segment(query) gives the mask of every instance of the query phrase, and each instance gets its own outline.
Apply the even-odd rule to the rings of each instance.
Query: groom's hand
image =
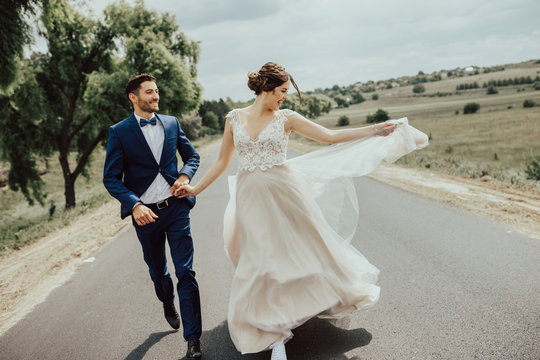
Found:
[[[139,205],[136,205],[132,212],[132,215],[136,223],[140,226],[142,226],[155,222],[155,219],[159,217],[149,208],[142,204],[137,204]]]
[[[190,181],[189,177],[185,174],[181,174],[175,182],[171,188],[171,194],[175,196],[176,196],[178,191],[181,186],[188,185]]]

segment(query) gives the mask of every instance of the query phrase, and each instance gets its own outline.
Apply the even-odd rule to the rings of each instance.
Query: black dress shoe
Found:
[[[192,340],[188,340],[188,344],[186,356],[187,359],[197,359],[202,358],[202,354],[200,344],[200,340],[198,339],[190,339]]]
[[[165,317],[167,321],[173,329],[179,329],[180,325],[180,320],[179,315],[176,310],[174,304],[163,304],[164,312]]]

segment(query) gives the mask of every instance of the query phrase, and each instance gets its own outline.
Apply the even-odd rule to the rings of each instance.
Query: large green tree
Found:
[[[17,70],[18,63],[22,58],[24,46],[30,42],[31,38],[31,28],[25,18],[32,15],[34,11],[34,6],[38,0],[2,0],[2,4],[0,8],[0,66],[3,70],[3,76],[0,77],[0,86],[6,86],[14,80]]]
[[[34,198],[42,203],[41,180],[36,170],[36,159],[57,153],[64,177],[66,209],[76,206],[75,183],[80,175],[84,175],[92,153],[100,143],[105,143],[109,126],[127,116],[130,110],[130,104],[124,94],[124,87],[131,75],[142,72],[151,72],[157,77],[162,96],[160,107],[162,112],[180,115],[196,108],[200,100],[201,89],[196,80],[196,68],[199,52],[198,44],[187,39],[171,16],[146,9],[141,0],[132,6],[123,1],[107,7],[103,21],[86,17],[76,10],[68,0],[51,0],[43,4],[40,33],[47,41],[48,52],[33,55],[31,59],[26,60],[26,67],[10,93],[0,99],[0,105],[7,105],[8,116],[0,119],[0,126],[10,123],[12,128],[10,132],[2,132],[5,153],[11,165],[8,181],[11,188],[15,190],[20,189],[31,202]]]

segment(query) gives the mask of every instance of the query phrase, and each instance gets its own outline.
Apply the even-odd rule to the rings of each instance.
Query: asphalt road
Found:
[[[540,360],[540,242],[514,232],[508,227],[367,178],[356,180],[361,210],[360,227],[352,243],[380,269],[381,300],[373,309],[353,314],[348,322],[337,327],[324,320],[313,319],[295,331],[295,336],[287,345],[288,359],[533,359]],[[155,296],[133,228],[128,226],[97,252],[95,261],[83,265],[65,285],[57,289],[30,314],[0,338],[0,359],[180,359],[184,357],[186,346],[180,332],[172,331],[163,318],[161,305]],[[200,196],[192,214],[192,226],[195,243],[195,268],[201,290],[204,332],[201,339],[205,359],[270,359],[269,353],[240,356],[230,340],[226,320],[230,284],[234,270],[223,252],[222,232],[222,215],[228,199],[226,176],[222,177]],[[199,175],[209,166],[211,159],[202,165]],[[233,172],[237,165],[233,164],[228,172]]]

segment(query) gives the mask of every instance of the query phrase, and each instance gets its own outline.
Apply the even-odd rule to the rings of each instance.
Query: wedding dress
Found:
[[[315,316],[333,318],[342,316],[352,311],[373,306],[379,299],[379,288],[376,284],[379,270],[349,243],[356,229],[358,214],[357,198],[351,178],[371,172],[382,160],[391,162],[412,151],[427,145],[427,136],[409,125],[406,118],[389,121],[400,124],[390,136],[369,137],[331,146],[288,160],[286,154],[289,134],[285,132],[285,123],[293,110],[278,110],[270,124],[253,140],[238,120],[238,110],[233,110],[227,116],[231,122],[235,146],[239,157],[238,175],[229,178],[230,200],[224,215],[224,236],[226,252],[236,267],[231,287],[228,321],[230,335],[237,349],[243,354],[263,351],[279,340],[286,341],[292,337],[291,330]]]

